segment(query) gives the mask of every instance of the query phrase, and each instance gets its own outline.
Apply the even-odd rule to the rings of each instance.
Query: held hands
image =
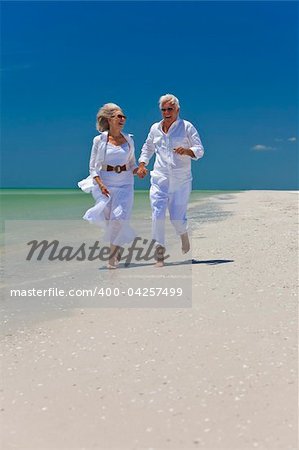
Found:
[[[143,178],[147,175],[148,170],[145,167],[144,163],[140,163],[140,164],[135,173],[136,173],[138,177],[142,179]]]

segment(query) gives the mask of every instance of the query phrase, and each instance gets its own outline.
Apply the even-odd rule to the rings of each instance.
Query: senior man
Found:
[[[146,166],[155,152],[156,156],[153,170],[150,174],[151,178],[150,198],[152,211],[152,234],[157,244],[156,259],[156,267],[164,266],[165,240],[165,215],[168,207],[171,222],[181,239],[183,253],[187,253],[190,249],[190,245],[187,230],[187,220],[186,216],[187,206],[192,186],[191,159],[197,160],[203,156],[204,151],[199,134],[193,125],[189,122],[180,118],[179,114],[180,108],[179,101],[173,94],[167,94],[160,97],[159,102],[162,118],[160,122],[153,124],[142,148],[137,174],[141,178],[145,177],[147,173]]]

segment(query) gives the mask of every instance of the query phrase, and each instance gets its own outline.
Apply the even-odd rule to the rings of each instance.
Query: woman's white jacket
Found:
[[[93,139],[93,143],[91,151],[89,166],[89,171],[90,175],[86,178],[78,182],[78,186],[85,192],[91,192],[92,189],[95,183],[94,179],[99,173],[105,160],[107,143],[108,139],[108,132],[106,131],[100,134]],[[127,170],[135,170],[133,169],[139,166],[136,163],[134,143],[132,136],[134,135],[122,133],[129,145],[129,152],[128,157]]]

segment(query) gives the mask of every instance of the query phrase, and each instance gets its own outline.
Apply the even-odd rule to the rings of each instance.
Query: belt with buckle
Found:
[[[113,171],[117,173],[121,173],[122,171],[126,171],[127,169],[126,165],[118,165],[114,166],[108,165],[103,165],[102,168],[102,170],[109,171]]]

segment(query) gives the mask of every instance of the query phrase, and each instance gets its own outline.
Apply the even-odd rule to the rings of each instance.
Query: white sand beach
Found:
[[[178,308],[98,308],[95,301],[84,306],[84,299],[66,308],[62,299],[48,299],[49,305],[35,315],[18,315],[23,299],[5,299],[2,303],[3,318],[12,317],[12,307],[17,321],[4,320],[1,348],[1,403],[0,444],[2,449],[105,450],[173,449],[240,450],[246,449],[291,450],[297,449],[297,399],[298,367],[297,338],[298,320],[297,309],[298,279],[298,193],[284,191],[248,191],[237,193],[223,193],[207,199],[190,210],[192,229],[192,307]],[[86,274],[82,270],[78,276],[84,282]]]

